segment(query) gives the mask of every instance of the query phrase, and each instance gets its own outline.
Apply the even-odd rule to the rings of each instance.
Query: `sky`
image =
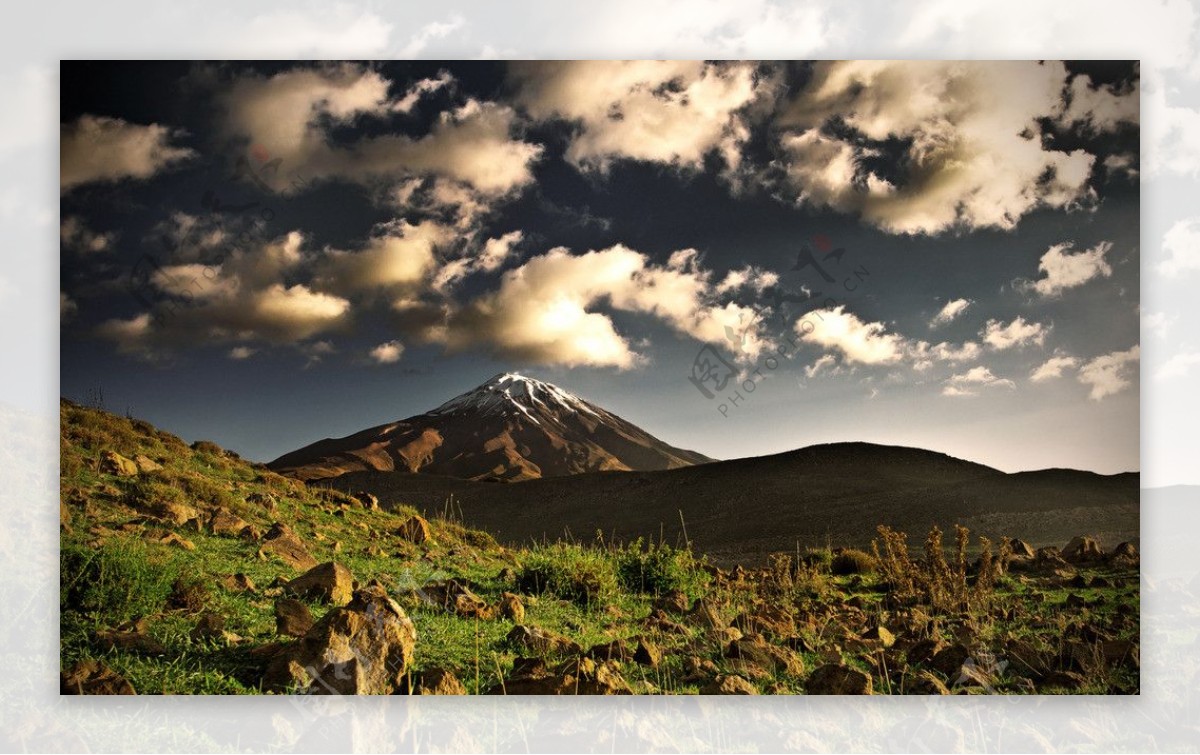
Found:
[[[267,460],[312,441],[423,412],[499,372],[513,370],[556,383],[630,420],[668,442],[720,458],[760,455],[822,442],[860,440],[918,446],[1014,470],[1069,466],[1109,473],[1138,470],[1139,256],[1139,77],[1136,63],[771,62],[495,62],[397,63],[63,63],[61,69],[61,389],[63,396],[138,416],[189,439],[210,438],[253,459]]]

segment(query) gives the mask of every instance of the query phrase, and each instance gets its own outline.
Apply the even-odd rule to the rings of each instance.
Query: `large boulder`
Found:
[[[1013,557],[1020,558],[1033,559],[1037,552],[1027,542],[1013,537],[1009,542],[1010,550]]]
[[[1070,563],[1083,563],[1099,561],[1103,559],[1103,552],[1098,541],[1090,537],[1080,536],[1072,539],[1063,550],[1062,555],[1065,560]]]
[[[297,600],[289,598],[280,598],[275,602],[274,609],[277,634],[295,637],[303,637],[311,630],[314,620],[310,611],[305,604]]]
[[[100,661],[94,660],[85,660],[77,663],[69,669],[62,671],[60,675],[60,694],[71,695],[133,695],[137,693],[129,681]]]
[[[275,523],[262,538],[259,551],[263,556],[270,555],[276,556],[293,568],[305,570],[310,569],[319,564],[309,552],[305,544],[290,526],[280,523]]]
[[[417,637],[415,626],[399,605],[389,597],[382,586],[372,585],[355,592],[348,606],[332,609],[300,640],[284,648],[270,661],[264,681],[264,688],[277,691],[294,690],[320,694],[392,694],[399,689],[411,663]]]
[[[347,568],[335,562],[327,562],[314,567],[302,575],[287,583],[285,591],[295,596],[327,602],[336,605],[346,605],[351,599],[356,585],[353,576]]]
[[[106,450],[101,453],[100,460],[100,472],[119,476],[136,476],[139,472],[138,465],[133,460],[111,450]]]

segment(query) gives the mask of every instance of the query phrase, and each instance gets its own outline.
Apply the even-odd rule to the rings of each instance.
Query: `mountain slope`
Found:
[[[747,563],[762,560],[768,553],[834,542],[866,546],[881,524],[919,534],[935,523],[947,530],[960,523],[991,537],[1016,536],[1037,544],[1061,543],[1080,533],[1098,535],[1106,544],[1138,539],[1138,474],[1105,476],[1071,469],[1011,474],[935,452],[862,443],[839,443],[810,447],[785,453],[657,472],[603,472],[499,486],[421,475],[350,474],[335,483],[349,490],[370,490],[386,504],[405,503],[430,512],[441,512],[450,493],[454,496],[454,513],[468,525],[483,528],[511,544],[571,535],[585,538],[599,530],[619,540],[643,536],[675,542],[685,533],[698,549],[721,561]]]
[[[422,415],[367,429],[343,438],[323,440],[284,455],[269,464],[274,471],[305,480],[332,478],[352,471],[419,472],[473,480],[510,481],[571,475],[585,472],[672,469],[713,461],[700,454],[668,445],[621,418],[554,385],[506,372]]]

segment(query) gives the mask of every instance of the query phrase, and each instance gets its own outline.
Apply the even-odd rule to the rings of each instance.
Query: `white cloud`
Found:
[[[814,311],[797,321],[794,327],[801,340],[840,353],[847,362],[870,365],[891,364],[902,359],[906,351],[906,341],[901,335],[886,332],[886,326],[879,322],[864,322],[841,306]]]
[[[1165,312],[1143,312],[1141,315],[1141,325],[1143,329],[1148,331],[1158,338],[1166,338],[1170,330],[1178,320],[1178,315],[1169,314]]]
[[[402,343],[396,340],[392,340],[378,345],[370,351],[370,356],[373,361],[379,364],[390,364],[398,362],[401,358],[404,351],[404,347]]]
[[[1090,249],[1072,253],[1073,241],[1052,245],[1040,259],[1039,267],[1042,277],[1027,285],[1043,297],[1057,297],[1066,289],[1080,286],[1097,277],[1110,277],[1113,270],[1105,259],[1105,255],[1112,247],[1112,242],[1102,241]]]
[[[1048,359],[1038,367],[1031,371],[1030,380],[1034,382],[1041,382],[1062,377],[1064,370],[1073,369],[1079,365],[1080,361],[1076,357],[1064,355],[1057,355]]]
[[[401,49],[396,57],[400,59],[414,59],[419,57],[432,41],[444,38],[464,25],[465,19],[460,15],[455,14],[446,21],[438,21],[427,23],[415,32],[406,45]]]
[[[1016,388],[1014,382],[1008,379],[999,377],[993,374],[990,369],[984,366],[976,366],[965,373],[955,374],[946,380],[942,390],[943,395],[954,397],[967,397],[977,395],[976,388],[985,388],[998,387],[1012,389]]]
[[[714,290],[720,294],[735,292],[744,288],[749,288],[759,293],[776,285],[780,279],[777,273],[752,266],[746,266],[740,269],[730,270]]]
[[[88,115],[83,115],[75,122],[61,126],[60,165],[60,185],[63,192],[83,184],[94,182],[112,182],[124,179],[147,179],[195,155],[193,150],[172,145],[171,140],[178,135],[167,127],[156,124],[144,125],[132,124],[120,119]]]
[[[523,239],[523,233],[519,230],[486,240],[482,248],[473,254],[451,260],[442,265],[433,278],[432,286],[436,291],[445,292],[467,276],[477,272],[494,272],[504,265],[513,255],[515,248]]]
[[[379,289],[416,288],[426,280],[436,266],[436,251],[439,246],[449,243],[453,237],[453,230],[432,221],[423,221],[415,225],[402,220],[380,226],[360,250],[352,251],[329,249],[323,261],[318,266],[317,282],[320,287],[330,291],[344,294]]]
[[[97,232],[89,228],[83,219],[77,216],[67,216],[62,219],[60,226],[60,242],[63,249],[87,253],[95,253],[110,250],[118,235],[113,232]]]
[[[839,368],[837,358],[830,354],[825,354],[803,369],[807,378],[811,379],[823,372],[836,374]]]
[[[248,359],[257,353],[257,349],[246,346],[236,346],[231,349],[228,354],[228,357],[233,360],[239,361]]]
[[[932,319],[929,324],[930,328],[936,328],[951,322],[963,314],[972,303],[971,301],[963,298],[949,300],[943,307]]]
[[[818,63],[811,81],[796,97],[778,121],[786,129],[779,138],[787,187],[797,201],[855,213],[887,232],[899,234],[936,234],[955,227],[1011,229],[1026,214],[1040,207],[1069,208],[1094,199],[1088,183],[1095,157],[1083,150],[1065,152],[1048,149],[1040,137],[1039,119],[1057,115],[1068,73],[1062,63],[1006,62],[842,61]],[[905,174],[888,177],[872,171],[867,160],[878,150],[869,143],[900,139],[907,144]],[[818,132],[832,119],[837,119],[870,142]]]
[[[1116,394],[1131,385],[1130,377],[1131,365],[1140,359],[1140,346],[1135,346],[1128,350],[1111,353],[1092,359],[1080,368],[1077,378],[1083,384],[1090,386],[1089,398],[1098,401],[1110,395]]]
[[[1200,217],[1177,221],[1164,235],[1162,245],[1167,257],[1157,265],[1157,269],[1165,275],[1172,276],[1200,270]]]
[[[706,63],[702,61],[622,61],[583,60],[577,61],[510,63],[510,78],[517,88],[516,100],[537,120],[560,118],[577,123],[565,159],[582,168],[606,170],[614,159],[629,159],[663,163],[690,168],[700,168],[706,155],[719,150],[731,169],[740,158],[740,144],[749,135],[738,112],[756,98],[754,66],[746,63]]]
[[[1191,373],[1192,368],[1200,363],[1200,351],[1184,350],[1173,355],[1156,370],[1155,377],[1161,380],[1184,377]]]
[[[1087,75],[1075,75],[1068,87],[1067,100],[1057,120],[1060,125],[1070,128],[1078,128],[1095,133],[1112,131],[1124,125],[1137,125],[1139,121],[1140,92],[1137,83],[1125,90],[1113,85],[1094,85]]]
[[[1006,325],[997,320],[989,319],[980,335],[984,342],[990,347],[996,350],[1004,350],[1015,347],[1020,347],[1030,344],[1043,345],[1046,337],[1052,327],[1034,322],[1027,322],[1023,317],[1019,316]]]

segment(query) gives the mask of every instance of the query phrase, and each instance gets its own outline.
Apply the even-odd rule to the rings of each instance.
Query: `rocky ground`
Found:
[[[826,547],[775,555],[766,568],[717,569],[689,550],[660,543],[557,542],[521,549],[500,547],[490,536],[448,519],[426,520],[407,508],[382,511],[375,497],[306,486],[205,442],[190,445],[143,422],[62,402],[61,600],[62,692],[91,694],[174,693],[254,694],[276,692],[388,694],[759,694],[1136,693],[1139,688],[1138,556],[1128,543],[1110,549],[1085,536],[1057,548],[1032,549],[1019,541],[980,542],[963,532],[948,546],[933,532],[923,547],[910,547],[900,534],[882,528],[871,552]]]

